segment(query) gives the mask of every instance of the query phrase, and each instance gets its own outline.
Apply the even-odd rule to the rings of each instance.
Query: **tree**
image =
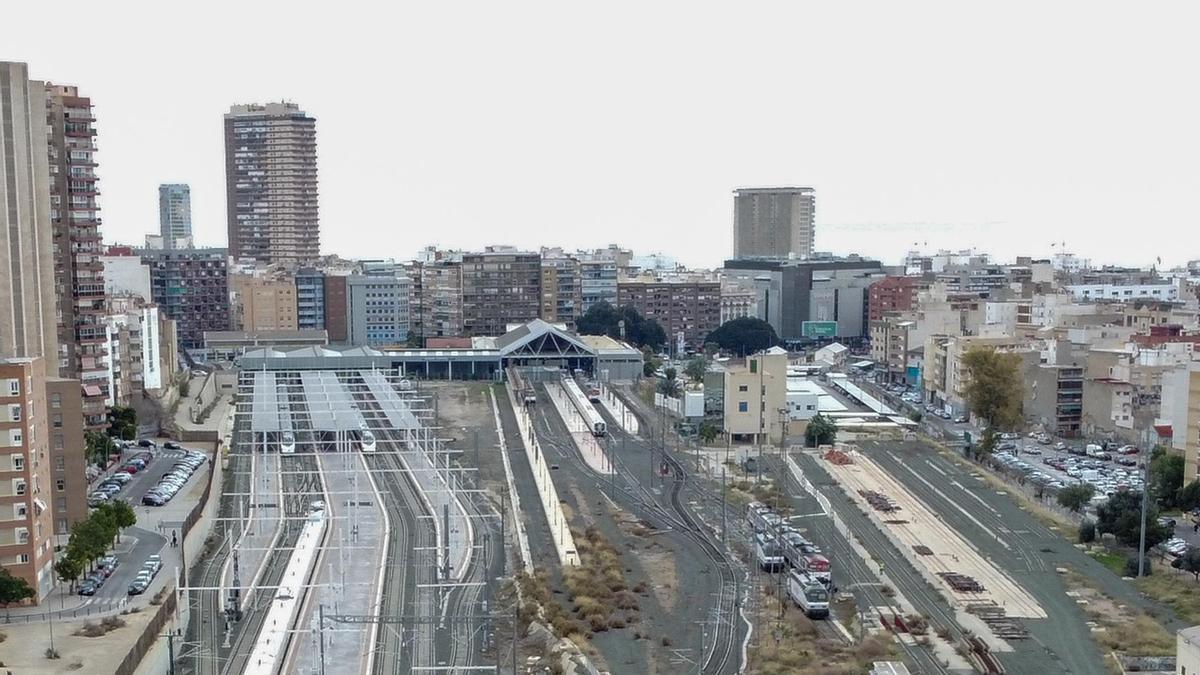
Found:
[[[1139,562],[1137,554],[1126,559],[1124,570],[1124,575],[1128,577],[1137,577],[1139,572]],[[1150,557],[1146,555],[1143,559],[1143,563],[1141,570],[1144,576],[1150,576],[1152,572],[1152,566]]]
[[[630,306],[615,308],[607,302],[602,301],[592,305],[576,322],[576,329],[582,335],[605,335],[617,339],[623,339],[638,347],[649,346],[656,350],[666,343],[667,338],[664,330],[655,320],[642,317],[636,309]],[[624,321],[624,337],[621,331],[622,325]]]
[[[103,503],[100,508],[107,508],[112,516],[114,522],[118,529],[118,538],[121,531],[137,524],[136,512],[128,502],[120,500]]]
[[[1184,554],[1180,556],[1180,569],[1193,573],[1195,581],[1200,582],[1200,548],[1193,547],[1189,547]]]
[[[1190,511],[1200,506],[1200,480],[1194,480],[1180,489],[1177,501],[1177,506],[1184,511]]]
[[[708,369],[708,358],[703,355],[698,355],[690,360],[686,365],[684,369],[684,373],[692,382],[699,383],[703,382],[706,373]]]
[[[1066,487],[1059,491],[1057,498],[1058,503],[1072,512],[1077,513],[1083,509],[1090,501],[1094,494],[1094,488],[1091,484],[1083,483]]]
[[[1180,492],[1183,487],[1184,469],[1184,456],[1168,452],[1160,447],[1155,449],[1152,453],[1148,473],[1148,483],[1150,490],[1150,495],[1160,508],[1172,508],[1176,505]]]
[[[720,432],[717,426],[712,421],[703,421],[698,430],[698,435],[703,442],[708,443],[716,439]]]
[[[1080,524],[1079,531],[1079,543],[1090,543],[1094,541],[1096,537],[1096,525],[1093,520],[1085,518]]]
[[[1016,429],[1022,423],[1022,406],[1023,390],[1020,373],[1021,358],[1015,354],[999,352],[985,347],[969,349],[963,357],[963,362],[968,374],[968,381],[965,391],[965,397],[972,411],[986,422],[989,428],[1008,430]]]
[[[114,406],[109,412],[108,416],[109,424],[109,437],[133,441],[136,437],[138,428],[136,411],[130,406]]]
[[[1141,494],[1134,492],[1117,492],[1096,508],[1098,534],[1112,534],[1120,544],[1134,549],[1139,545],[1141,518]],[[1146,546],[1147,550],[1166,540],[1169,536],[1165,528],[1157,520],[1157,510],[1152,502],[1147,508],[1146,529]]]
[[[109,457],[116,449],[114,441],[107,435],[100,433],[88,431],[85,434],[86,457],[88,462],[95,464],[106,465]]]
[[[742,317],[724,323],[706,337],[705,343],[714,343],[724,350],[739,355],[746,355],[778,345],[779,339],[774,329],[768,322],[752,317]]]
[[[0,568],[0,604],[5,605],[13,604],[34,596],[35,592],[23,578],[15,576],[6,569]]]
[[[71,583],[73,588],[74,583],[83,572],[86,563],[74,555],[68,554],[59,559],[53,566],[60,581]]]
[[[834,444],[836,438],[837,428],[833,420],[822,415],[818,414],[811,419],[805,431],[805,435],[806,443],[811,446],[826,445]]]
[[[679,397],[680,389],[680,384],[678,380],[672,377],[669,377],[659,381],[658,386],[658,391],[665,396],[673,398]]]

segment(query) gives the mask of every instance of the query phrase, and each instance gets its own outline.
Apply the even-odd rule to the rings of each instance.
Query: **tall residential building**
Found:
[[[462,254],[462,298],[464,332],[466,336],[499,336],[505,333],[509,324],[524,323],[539,317],[541,302],[540,292],[541,262],[539,253],[522,252],[504,247],[490,247],[483,252]]]
[[[108,377],[109,367],[105,344],[104,316],[106,294],[103,270],[97,183],[92,105],[90,99],[79,95],[77,87],[48,84],[46,85],[48,149],[50,180],[51,218],[53,226],[59,345],[58,363],[61,376],[80,380],[83,386],[83,414],[88,430],[99,430],[107,427],[106,402],[110,396]]]
[[[322,271],[314,268],[302,268],[297,270],[294,278],[296,293],[296,314],[297,330],[322,330],[326,328],[324,295],[325,291],[324,283],[325,277]]]
[[[35,592],[33,603],[41,602],[54,585],[54,525],[51,507],[51,467],[48,449],[50,437],[46,409],[46,367],[40,357],[30,358],[0,358],[0,513],[4,516],[0,523],[0,566],[15,576],[23,578]],[[78,385],[71,380],[71,388],[77,390]]]
[[[409,301],[411,280],[402,269],[395,275],[372,274],[368,275],[352,275],[346,278],[349,335],[347,341],[353,345],[382,346],[397,345],[407,341],[410,325]]]
[[[642,277],[620,280],[618,287],[618,303],[620,307],[633,306],[644,318],[656,320],[666,333],[669,349],[677,350],[681,334],[685,347],[700,348],[707,335],[720,326],[721,304],[721,282],[701,277]]]
[[[160,234],[169,247],[176,240],[180,238],[188,238],[192,236],[191,208],[190,203],[190,189],[188,184],[160,184],[159,190]]]
[[[808,257],[813,253],[815,226],[815,194],[811,187],[782,187],[778,188],[742,188],[734,191],[734,258],[773,258]]]
[[[617,303],[618,261],[613,257],[598,253],[594,254],[581,254],[577,257],[579,261],[580,287],[580,315],[585,314],[593,305],[603,302],[615,307]]]
[[[463,335],[463,297],[462,266],[460,262],[451,260],[420,263],[421,293],[421,324],[423,338],[438,337],[458,337]]]
[[[581,294],[580,263],[573,258],[562,254],[555,255],[544,252],[541,263],[541,311],[540,318],[548,322],[565,324],[569,330],[574,330],[575,323],[581,314],[582,299]]]
[[[50,168],[48,162],[46,127],[47,111],[45,83],[29,80],[26,64],[0,61],[0,357],[44,357],[38,364],[51,376],[58,376],[59,357],[55,285],[54,242],[50,203]],[[85,174],[90,174],[90,167],[80,167]]]
[[[876,321],[882,318],[886,315],[914,310],[917,306],[918,293],[929,285],[920,278],[909,276],[888,276],[872,283],[868,290],[868,321]]]
[[[315,262],[319,256],[318,183],[315,120],[293,103],[233,105],[224,118],[226,159],[228,238],[229,254],[235,258],[251,258],[292,267]]]
[[[80,421],[84,418],[82,393],[78,380],[47,377],[45,386],[47,402],[43,408],[49,416],[49,461],[54,485],[52,511],[54,520],[53,531],[60,545],[65,545],[69,537],[71,525],[88,517],[87,499],[88,487],[85,453],[80,450],[85,447],[84,427]]]
[[[184,349],[196,349],[204,347],[204,331],[229,331],[230,323],[230,309],[227,250],[222,248],[193,248],[189,249],[141,249],[137,252],[150,267],[152,299],[169,318],[176,321],[178,347]]]

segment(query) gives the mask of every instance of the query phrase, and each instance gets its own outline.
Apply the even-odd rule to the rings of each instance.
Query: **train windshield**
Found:
[[[829,596],[826,590],[817,586],[806,588],[805,593],[806,599],[810,602],[819,603],[828,602]]]

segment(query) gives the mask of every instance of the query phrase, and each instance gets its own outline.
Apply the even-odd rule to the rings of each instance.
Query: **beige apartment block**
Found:
[[[88,485],[86,473],[86,458],[82,450],[85,446],[83,419],[83,399],[79,381],[65,378],[46,378],[46,404],[44,408],[49,418],[49,462],[53,489],[52,493],[53,531],[59,545],[65,545],[69,537],[71,525],[88,517],[87,499]]]
[[[788,358],[785,350],[776,347],[747,357],[744,365],[730,365],[725,367],[724,386],[724,431],[732,440],[762,443],[779,441],[787,423],[787,374]]]
[[[249,332],[267,330],[294,330],[298,329],[295,280],[289,277],[269,278],[247,275],[230,275],[229,282],[231,293],[234,299],[232,308],[233,324],[237,330],[244,330]]]

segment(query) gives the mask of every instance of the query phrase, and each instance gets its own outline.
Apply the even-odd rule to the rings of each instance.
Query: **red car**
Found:
[[[135,474],[139,471],[136,466],[127,464],[119,467],[116,471],[131,474]]]

